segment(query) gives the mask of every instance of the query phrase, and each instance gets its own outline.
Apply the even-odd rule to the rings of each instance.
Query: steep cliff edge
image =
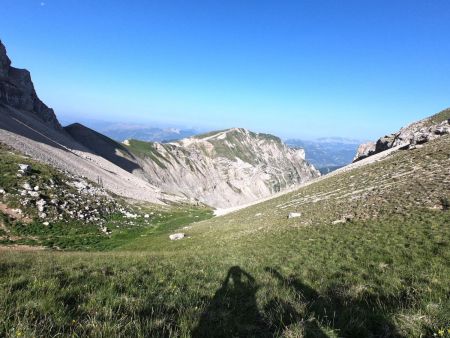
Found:
[[[15,68],[11,66],[11,61],[7,55],[5,47],[0,40],[0,103],[1,103],[14,108],[31,113],[33,116],[49,126],[56,129],[61,129],[61,125],[59,123],[53,110],[45,105],[37,96],[30,74],[28,70]]]

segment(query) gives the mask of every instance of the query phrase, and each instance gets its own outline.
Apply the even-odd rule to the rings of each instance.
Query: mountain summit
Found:
[[[41,121],[53,128],[57,129],[61,129],[61,125],[59,123],[53,110],[45,105],[38,97],[35,91],[34,86],[29,71],[22,69],[15,68],[11,66],[11,61],[7,55],[5,47],[0,40],[0,103],[28,112]]]

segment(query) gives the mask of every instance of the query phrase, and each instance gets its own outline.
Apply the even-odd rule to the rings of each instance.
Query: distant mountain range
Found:
[[[352,162],[359,145],[363,142],[363,141],[338,137],[329,137],[327,138],[320,138],[313,140],[289,139],[285,141],[287,145],[293,148],[301,148],[305,150],[306,156],[306,160],[312,164],[324,174],[331,172]]]
[[[121,142],[128,139],[136,139],[151,142],[169,142],[178,140],[199,134],[203,131],[191,128],[167,127],[163,127],[159,125],[130,123],[124,122],[105,121],[90,119],[83,119],[77,122],[82,124],[107,136],[116,141]],[[64,118],[65,117],[59,119],[63,125],[68,125],[74,122],[72,119]]]
[[[288,139],[285,143],[290,147],[296,149],[304,149],[306,153],[306,159],[324,174],[331,172],[352,162],[359,145],[365,141],[338,137],[322,137],[314,140]],[[122,142],[125,140],[139,140],[149,142],[157,142],[164,143],[177,141],[200,134],[200,130],[189,128],[165,127],[119,122],[111,122],[91,120],[83,120],[82,124],[103,134],[118,142]],[[64,119],[62,119],[62,124],[69,124]]]

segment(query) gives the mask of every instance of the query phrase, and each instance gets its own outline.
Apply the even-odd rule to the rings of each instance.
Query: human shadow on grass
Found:
[[[280,332],[284,328],[296,322],[301,322],[305,337],[329,337],[320,328],[318,324],[320,322],[336,332],[339,337],[402,337],[388,317],[388,313],[398,308],[400,303],[404,305],[408,302],[404,295],[395,298],[371,293],[367,293],[357,298],[349,297],[345,286],[332,286],[320,294],[315,290],[295,278],[287,278],[283,276],[274,268],[265,268],[283,287],[287,287],[299,294],[306,305],[306,309],[303,314],[303,318],[298,312],[289,305],[281,300],[277,299],[272,300],[265,308],[266,314],[275,308],[278,315],[278,321],[273,321],[276,330]]]
[[[364,291],[357,297],[348,296],[348,288],[344,285],[333,285],[320,293],[297,279],[290,277],[284,277],[280,272],[273,268],[264,269],[279,283],[280,287],[289,289],[299,296],[303,305],[301,313],[290,303],[278,297],[271,299],[260,312],[257,305],[256,296],[259,286],[253,277],[238,266],[230,268],[220,288],[215,294],[209,305],[202,315],[199,323],[192,333],[192,337],[270,337],[283,335],[286,329],[297,327],[302,333],[304,337],[317,337],[322,338],[330,336],[322,329],[323,325],[341,337],[402,337],[388,317],[388,314],[402,307],[408,307],[409,300],[407,295],[387,296]]]
[[[259,312],[256,301],[256,293],[259,288],[254,278],[249,274],[237,266],[230,268],[222,284],[221,288],[217,290],[207,309],[202,315],[199,323],[192,333],[192,337],[196,338],[205,337],[272,337],[272,332],[269,327],[265,322],[263,317]]]

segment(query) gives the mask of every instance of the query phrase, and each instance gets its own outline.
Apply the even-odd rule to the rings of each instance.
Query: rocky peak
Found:
[[[62,128],[52,109],[46,106],[38,97],[35,91],[31,76],[28,70],[11,67],[11,62],[7,54],[5,47],[0,40],[0,103],[13,108],[29,113],[34,117],[55,129],[61,130]]]
[[[11,62],[7,55],[5,46],[3,44],[0,39],[0,78],[9,76],[8,75],[9,70],[11,63]]]

